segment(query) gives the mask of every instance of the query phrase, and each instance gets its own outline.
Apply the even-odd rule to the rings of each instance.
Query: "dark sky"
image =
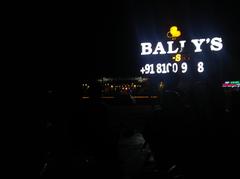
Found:
[[[224,40],[224,48],[228,62],[226,73],[229,73],[229,78],[239,78],[239,73],[237,69],[239,66],[239,57],[238,53],[239,33],[238,25],[239,21],[239,14],[236,3],[229,1],[197,1],[199,2],[185,1],[130,0],[127,1],[116,1],[112,2],[102,1],[101,2],[89,1],[83,4],[48,4],[44,5],[38,18],[40,35],[39,46],[41,62],[43,66],[44,77],[50,81],[74,78],[75,79],[85,79],[103,76],[111,76],[115,77],[126,76],[140,76],[138,67],[139,57],[139,43],[142,38],[147,38],[153,35],[152,33],[160,31],[167,28],[171,25],[179,25],[185,29],[189,38],[193,34],[201,34],[201,38],[207,35],[214,36],[214,33],[221,35]]]

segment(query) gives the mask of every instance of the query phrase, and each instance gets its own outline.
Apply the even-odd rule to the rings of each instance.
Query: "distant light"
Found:
[[[133,80],[137,80],[139,82],[143,82],[148,80],[148,78],[147,78],[138,77]]]
[[[102,81],[107,82],[107,81],[111,81],[111,79],[109,78],[104,77],[103,76]]]
[[[225,81],[222,85],[222,87],[227,88],[225,87],[232,88],[239,88],[240,86],[240,81]]]
[[[89,97],[87,96],[83,96],[82,99],[89,99]]]
[[[164,88],[164,83],[161,81],[159,86],[161,89]]]

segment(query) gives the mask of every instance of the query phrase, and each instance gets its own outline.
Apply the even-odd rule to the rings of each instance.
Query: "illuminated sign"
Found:
[[[239,88],[240,86],[240,81],[225,81],[222,85],[222,87],[227,88],[237,88],[235,87]]]
[[[188,70],[188,66],[187,62],[181,62],[184,60],[190,60],[189,56],[184,55],[184,50],[187,45],[193,48],[193,53],[199,54],[203,52],[203,49],[209,48],[210,51],[216,52],[222,50],[223,46],[222,39],[221,37],[205,38],[186,40],[182,40],[176,41],[182,34],[180,30],[177,26],[172,26],[167,33],[166,36],[172,40],[164,43],[162,42],[153,43],[149,42],[143,42],[139,45],[141,45],[141,56],[148,56],[161,57],[165,55],[172,55],[171,60],[174,62],[164,63],[162,59],[160,59],[159,63],[148,63],[141,67],[140,73],[145,74],[155,74],[178,73],[186,73]],[[196,65],[197,72],[200,73],[204,72],[204,61],[198,61]]]
[[[154,46],[153,47],[152,43],[148,42],[141,43],[142,48],[141,55],[147,55],[170,54],[174,54],[182,52],[185,46],[186,40],[180,40],[177,45],[180,46],[174,49],[173,48],[173,43],[174,45],[175,41],[168,41],[167,44],[167,49],[165,49],[162,43],[163,42],[159,42]],[[211,39],[210,38],[204,39],[192,39],[191,42],[193,44],[195,48],[194,52],[202,52],[201,46],[202,48],[203,44],[204,43],[209,44],[210,42],[210,47],[211,51],[220,51],[222,48],[223,47],[222,40],[220,37],[215,37]]]

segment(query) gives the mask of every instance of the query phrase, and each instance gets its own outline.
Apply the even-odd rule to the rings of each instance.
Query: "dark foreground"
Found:
[[[176,101],[172,104],[161,104],[158,99],[146,99],[142,100],[138,99],[134,103],[127,101],[119,103],[108,100],[97,100],[93,101],[85,99],[81,101],[80,105],[76,109],[66,110],[63,112],[58,112],[59,108],[51,110],[43,123],[41,147],[42,151],[41,156],[40,174],[42,178],[64,177],[69,178],[137,178],[141,179],[162,178],[217,178],[221,177],[230,178],[234,178],[238,175],[239,161],[239,126],[237,109],[229,111],[224,108],[207,108],[201,107],[195,108]]]

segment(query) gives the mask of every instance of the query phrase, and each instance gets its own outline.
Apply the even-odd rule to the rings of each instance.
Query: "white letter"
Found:
[[[168,53],[167,51],[168,54],[177,53],[178,49],[178,48],[173,51],[172,46],[174,42],[175,41],[170,41],[166,42],[168,43]]]
[[[204,63],[202,62],[198,62],[198,67],[197,71],[200,73],[202,73],[204,70]]]
[[[195,45],[196,48],[194,52],[200,52],[203,50],[200,48],[202,44],[205,40],[206,39],[194,39],[190,41]]]
[[[178,70],[178,66],[177,63],[173,63],[172,68],[174,69],[172,69],[175,74]]]
[[[220,51],[221,50],[223,46],[222,41],[222,39],[218,37],[216,37],[211,40],[211,44],[210,49],[213,51]]]
[[[167,63],[167,73],[169,73],[169,67],[173,65],[171,63]]]
[[[151,49],[152,45],[151,43],[141,43],[142,49],[141,55],[148,55],[152,53],[152,47]]]
[[[179,52],[182,52],[185,46],[186,40],[181,40],[183,41],[179,41],[181,48]]]
[[[186,73],[188,68],[187,64],[188,63],[184,62],[181,64],[182,72],[182,73]]]
[[[167,73],[166,68],[166,64],[164,62],[162,65],[162,72],[163,74]]]
[[[160,51],[159,55],[160,54],[166,54],[166,51],[165,51],[163,46],[161,42],[158,42],[156,47],[153,53],[151,54],[158,54],[158,51]]]

